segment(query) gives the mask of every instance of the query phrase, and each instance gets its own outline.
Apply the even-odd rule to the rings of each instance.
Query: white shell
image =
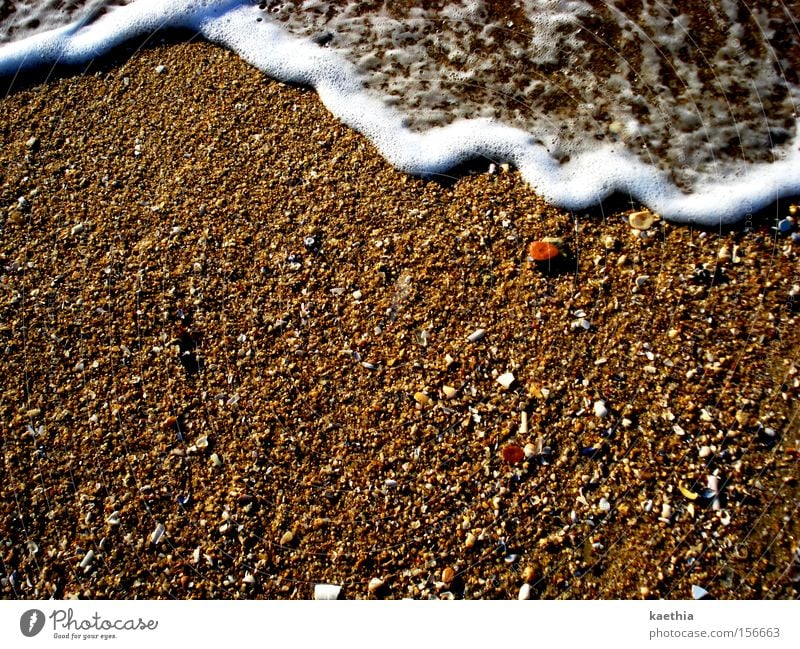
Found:
[[[80,564],[80,568],[85,569],[90,566],[94,559],[94,552],[90,548],[84,556]]]
[[[328,584],[316,584],[314,587],[314,600],[338,600],[341,590],[341,586]]]
[[[373,593],[380,589],[384,585],[384,581],[379,578],[375,577],[370,580],[368,587],[368,592]]]
[[[530,585],[526,583],[522,585],[519,591],[518,600],[530,600],[531,589]]]
[[[110,525],[117,525],[121,522],[121,517],[119,511],[114,510],[105,521]]]

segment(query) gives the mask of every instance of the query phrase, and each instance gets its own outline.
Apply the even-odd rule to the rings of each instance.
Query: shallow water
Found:
[[[773,2],[618,0],[591,3],[577,0],[382,2],[255,2],[223,0],[212,2],[137,0],[121,10],[105,0],[81,2],[2,3],[0,72],[13,75],[23,65],[85,60],[128,38],[165,25],[187,27],[231,48],[273,77],[313,84],[332,113],[370,138],[394,165],[415,173],[436,173],[477,154],[515,164],[539,193],[564,207],[585,207],[616,191],[630,194],[671,219],[712,223],[739,219],[781,196],[800,193],[800,152],[798,148],[798,2]],[[53,36],[48,30],[75,20],[86,22],[83,28]]]

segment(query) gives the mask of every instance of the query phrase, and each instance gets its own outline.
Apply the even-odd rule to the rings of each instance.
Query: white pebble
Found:
[[[497,381],[504,389],[508,389],[514,382],[515,378],[512,372],[507,372],[497,377]]]
[[[380,589],[384,585],[384,581],[379,578],[375,577],[370,580],[368,587],[368,592],[373,593]]]
[[[94,559],[95,553],[90,549],[84,556],[80,564],[80,568],[85,570],[90,567]]]
[[[604,418],[608,416],[608,410],[603,400],[595,401],[593,406],[595,415],[600,418]]]
[[[314,587],[314,600],[338,600],[341,590],[341,586],[328,584],[316,584]]]
[[[518,600],[522,601],[523,600],[529,600],[531,593],[531,589],[530,585],[526,583],[521,586],[518,597]]]
[[[479,328],[469,335],[466,339],[470,342],[477,342],[484,338],[485,334],[485,329]]]
[[[150,540],[151,544],[158,544],[163,536],[165,532],[165,526],[159,522],[151,535]]]
[[[83,232],[84,228],[84,224],[81,222],[82,223],[78,223],[71,228],[70,232],[72,236],[74,236]]]

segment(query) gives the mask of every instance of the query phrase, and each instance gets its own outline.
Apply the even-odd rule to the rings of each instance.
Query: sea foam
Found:
[[[623,102],[607,103],[607,121],[633,137],[593,137],[588,128],[602,126],[595,115],[586,123],[526,102],[531,119],[526,122],[490,105],[491,98],[482,97],[477,110],[449,94],[454,71],[437,79],[415,49],[418,38],[429,38],[430,15],[413,6],[406,16],[370,15],[367,21],[354,9],[326,22],[299,19],[303,12],[320,17],[328,4],[311,0],[301,3],[263,3],[259,6],[239,0],[137,0],[131,4],[112,8],[94,21],[83,19],[0,46],[0,76],[14,76],[34,67],[81,64],[121,44],[165,28],[187,29],[230,49],[274,79],[313,86],[328,109],[341,120],[370,139],[392,166],[416,175],[440,174],[467,160],[481,156],[515,165],[529,184],[548,201],[568,209],[590,208],[615,192],[626,194],[670,220],[710,225],[735,222],[782,197],[800,194],[800,148],[796,110],[784,141],[770,150],[770,160],[751,160],[752,154],[720,160],[714,151],[685,172],[682,183],[677,183],[670,156],[683,161],[710,142],[706,114],[720,114],[718,104],[705,110],[693,99],[702,89],[696,68],[685,68],[687,106],[673,104],[659,116],[634,119]],[[591,18],[587,3],[574,1],[530,0],[525,4],[535,32],[528,42],[537,64],[555,74],[564,51],[575,57],[561,62],[578,65],[585,56],[574,27]],[[496,24],[490,29],[482,2],[447,5],[444,21],[466,24],[479,32],[487,47],[500,47]],[[686,26],[679,20],[670,23],[675,34],[642,48],[643,65],[652,67],[656,51],[672,48],[679,52]],[[594,108],[611,86],[635,105],[636,95],[630,82],[612,75],[597,82],[587,105]],[[390,88],[409,88],[413,83],[415,103],[427,98],[430,105],[416,113],[394,97]],[[758,70],[749,76],[768,88],[783,82],[780,76]],[[641,131],[664,148],[662,156],[636,145],[639,140],[648,141]],[[361,51],[352,33],[372,41],[378,53]],[[791,86],[780,101],[791,114],[797,92]],[[449,45],[442,47],[451,64],[466,55]],[[622,43],[641,37],[636,25],[619,36]],[[460,69],[487,67],[485,62],[459,62]],[[583,68],[575,67],[574,77],[590,85]],[[734,30],[728,29],[724,43],[731,47]],[[564,130],[573,129],[571,142],[565,144]],[[537,85],[531,82],[524,92],[536,94]],[[472,70],[454,85],[464,87]],[[685,153],[677,149],[672,139],[684,145]],[[771,133],[779,132],[775,124],[768,124]],[[409,75],[415,69],[422,82]]]

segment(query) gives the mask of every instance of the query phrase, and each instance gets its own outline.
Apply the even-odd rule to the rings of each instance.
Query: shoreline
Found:
[[[312,91],[273,82],[226,50],[199,42],[143,50],[121,64],[27,88],[0,101],[2,231],[3,448],[3,511],[0,528],[8,541],[2,597],[308,598],[316,582],[342,584],[345,598],[515,598],[525,582],[534,597],[579,599],[688,598],[697,584],[716,598],[791,598],[798,594],[789,572],[797,547],[796,416],[797,315],[787,307],[799,246],[771,238],[767,223],[721,233],[658,222],[649,238],[633,237],[625,213],[566,212],[547,205],[513,171],[435,182],[397,173],[358,135],[329,116]],[[562,237],[570,252],[562,273],[546,273],[526,260],[527,244],[543,237]],[[531,444],[535,452],[518,465],[504,461],[503,448]],[[702,493],[715,472],[721,485],[721,509]],[[515,379],[506,390],[496,380],[510,371]],[[481,327],[486,337],[473,343],[466,337]],[[521,412],[528,414],[528,432],[520,432]]]

